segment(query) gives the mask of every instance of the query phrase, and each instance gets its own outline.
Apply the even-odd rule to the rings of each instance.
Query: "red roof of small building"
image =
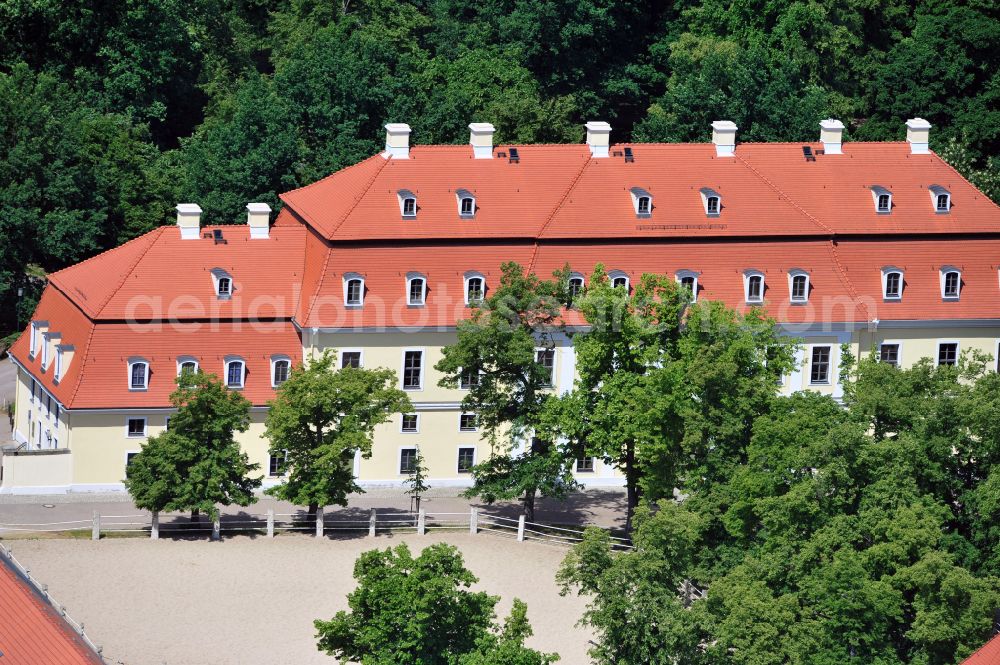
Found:
[[[81,638],[72,631],[54,610],[6,561],[4,557],[0,557],[0,661],[7,665],[99,665],[103,661],[85,645]]]
[[[1000,664],[1000,634],[994,636],[988,642],[962,662],[961,665],[996,665]]]

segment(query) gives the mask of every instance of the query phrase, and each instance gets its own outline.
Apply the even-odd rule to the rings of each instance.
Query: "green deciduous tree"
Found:
[[[281,385],[268,413],[265,434],[270,443],[270,454],[285,458],[286,477],[279,485],[265,490],[269,494],[295,504],[308,506],[309,516],[314,516],[319,506],[335,505],[346,506],[348,493],[362,491],[354,481],[353,462],[355,455],[370,456],[375,426],[388,421],[395,414],[413,409],[408,398],[396,385],[396,374],[389,369],[334,368],[334,355],[327,349],[321,356],[293,368],[288,380]]]
[[[409,488],[405,492],[411,499],[411,508],[419,511],[422,495],[431,488],[426,482],[428,470],[418,447],[416,451],[411,471],[407,474],[402,483]]]
[[[511,614],[503,627],[496,626],[494,608],[499,599],[484,592],[467,590],[479,580],[464,566],[461,555],[455,547],[441,543],[426,547],[415,559],[405,544],[392,549],[367,551],[360,556],[353,568],[358,587],[348,595],[349,612],[340,611],[329,621],[315,620],[319,650],[346,661],[390,665],[545,665],[557,659],[555,655],[545,655],[524,647],[523,640],[531,634],[524,604],[516,600]]]
[[[169,429],[149,439],[128,466],[124,483],[137,507],[152,511],[191,510],[193,519],[201,512],[216,516],[218,504],[247,506],[256,501],[253,491],[261,485],[263,479],[249,475],[259,469],[259,465],[251,463],[234,438],[235,432],[245,432],[249,425],[250,403],[241,393],[227,389],[213,374],[184,372],[177,379],[177,389],[170,395],[171,402],[177,409],[177,413],[171,416]]]
[[[554,338],[561,330],[561,305],[563,290],[560,282],[541,280],[515,263],[504,263],[499,284],[482,303],[472,304],[472,317],[459,323],[456,342],[443,348],[443,357],[435,366],[442,375],[439,385],[450,388],[458,385],[464,375],[476,377],[461,404],[465,412],[477,414],[480,429],[493,448],[493,454],[472,469],[474,484],[467,494],[480,497],[489,502],[521,498],[526,517],[533,521],[536,494],[561,496],[574,486],[569,467],[568,453],[548,427],[544,414],[548,403],[556,397],[552,390],[553,370],[538,361],[537,349],[554,354]]]

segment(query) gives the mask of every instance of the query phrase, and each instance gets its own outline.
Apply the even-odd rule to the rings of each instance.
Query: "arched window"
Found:
[[[636,215],[643,218],[651,216],[652,206],[652,195],[647,191],[638,187],[633,187],[630,191],[633,207]]]
[[[485,279],[481,273],[471,272],[465,275],[465,303],[469,305],[481,303],[484,299],[486,290]]]
[[[942,300],[957,300],[960,298],[961,286],[961,273],[959,269],[949,266],[941,267],[940,274],[940,281]]]
[[[806,271],[799,269],[794,269],[789,271],[789,290],[791,303],[803,303],[808,301],[809,296],[810,282],[809,275]]]
[[[220,268],[214,268],[210,271],[212,276],[214,289],[217,297],[220,299],[227,299],[231,297],[234,290],[232,276],[226,271]]]
[[[583,293],[585,286],[585,281],[584,276],[578,273],[571,273],[569,278],[567,287],[568,291],[568,295],[571,302],[577,299]]]
[[[886,267],[882,269],[882,278],[883,298],[886,300],[901,300],[904,287],[903,270],[893,267]]]
[[[946,189],[938,185],[933,185],[929,187],[932,204],[935,213],[942,214],[950,212],[951,202],[950,192]]]
[[[291,360],[286,356],[273,356],[271,359],[271,365],[272,387],[278,387],[288,380],[290,374],[291,364]]]
[[[128,360],[129,382],[129,390],[146,390],[148,387],[149,373],[149,363],[145,359],[137,358],[133,358]]]
[[[613,288],[620,288],[629,291],[630,283],[627,274],[619,270],[613,270],[608,273],[608,278],[610,283]]]
[[[765,290],[765,278],[763,273],[755,270],[749,270],[745,272],[743,277],[744,281],[745,301],[751,304],[758,304],[763,302]]]
[[[240,358],[227,358],[225,362],[226,376],[226,386],[233,389],[240,389],[244,387],[245,377],[245,362]]]
[[[177,374],[179,377],[182,373],[187,372],[194,373],[198,371],[198,363],[195,358],[188,356],[182,356],[177,358]]]
[[[872,186],[871,190],[877,214],[887,214],[891,213],[892,207],[892,193],[886,188],[879,186]]]
[[[675,275],[675,279],[681,286],[690,292],[692,302],[697,302],[698,292],[698,279],[699,273],[688,270],[679,270]]]
[[[719,216],[721,212],[721,195],[713,189],[707,188],[700,188],[700,194],[705,214],[710,217]]]
[[[426,278],[422,275],[415,273],[407,274],[407,304],[411,306],[421,306],[425,304],[426,294]]]
[[[470,218],[474,217],[476,210],[476,200],[474,195],[466,189],[457,189],[456,196],[459,216],[463,218]]]
[[[403,189],[397,192],[398,201],[402,217],[407,218],[415,218],[417,214],[417,204],[416,197],[411,191]]]
[[[347,273],[343,275],[344,295],[344,300],[345,306],[352,307],[359,307],[363,305],[364,298],[365,284],[364,278],[360,275],[355,273]]]

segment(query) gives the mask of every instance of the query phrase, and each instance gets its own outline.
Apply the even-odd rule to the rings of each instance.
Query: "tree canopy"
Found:
[[[728,0],[682,3],[598,0],[547,2],[540,0],[387,0],[323,2],[312,0],[110,0],[96,5],[78,0],[3,3],[0,9],[0,144],[6,157],[0,190],[0,337],[22,328],[38,296],[37,274],[67,266],[167,222],[177,201],[198,201],[211,223],[237,223],[251,199],[278,205],[277,193],[314,181],[380,150],[385,122],[408,122],[421,143],[464,143],[469,121],[492,121],[500,142],[577,142],[585,120],[607,119],[625,141],[707,141],[711,119],[736,120],[744,140],[815,140],[818,120],[831,115],[846,122],[848,140],[901,140],[905,117],[921,116],[933,122],[932,146],[997,201],[1000,197],[1000,54],[1000,19],[989,3],[942,0],[732,2]]]

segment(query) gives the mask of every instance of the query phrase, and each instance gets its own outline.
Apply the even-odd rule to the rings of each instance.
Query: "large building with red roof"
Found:
[[[4,455],[0,493],[119,490],[128,460],[149,436],[164,430],[172,412],[168,398],[181,367],[196,367],[218,375],[253,402],[252,423],[241,442],[266,474],[280,474],[280,460],[269,458],[262,434],[267,405],[290,366],[326,349],[336,349],[339,363],[395,369],[416,410],[379,430],[372,458],[355,460],[355,473],[362,484],[399,484],[418,445],[436,485],[469,483],[468,467],[489,452],[468,414],[461,414],[462,387],[440,388],[434,366],[473,301],[498,283],[502,263],[513,260],[546,277],[569,264],[573,288],[583,287],[598,263],[625,289],[643,273],[669,274],[690,288],[694,298],[717,300],[741,310],[762,306],[789,333],[803,340],[796,370],[784,379],[784,391],[810,389],[840,396],[839,360],[841,344],[903,366],[925,357],[951,364],[965,351],[978,350],[997,357],[1000,324],[1000,208],[928,148],[930,125],[919,118],[906,121],[906,142],[844,143],[841,122],[824,119],[816,143],[737,143],[734,123],[713,122],[710,144],[613,144],[607,123],[587,123],[587,142],[579,145],[493,145],[493,126],[473,122],[468,146],[411,146],[407,125],[387,125],[386,150],[309,186],[282,195],[283,208],[273,221],[265,205],[249,203],[246,225],[218,224],[233,220],[203,220],[197,204],[179,204],[176,222],[51,276],[30,325],[10,351],[19,379],[14,432],[16,452]],[[552,365],[554,391],[570,390],[576,371],[571,339],[556,335],[555,348],[540,351],[540,360]],[[598,460],[579,460],[577,476],[586,484],[620,484],[618,473]]]

